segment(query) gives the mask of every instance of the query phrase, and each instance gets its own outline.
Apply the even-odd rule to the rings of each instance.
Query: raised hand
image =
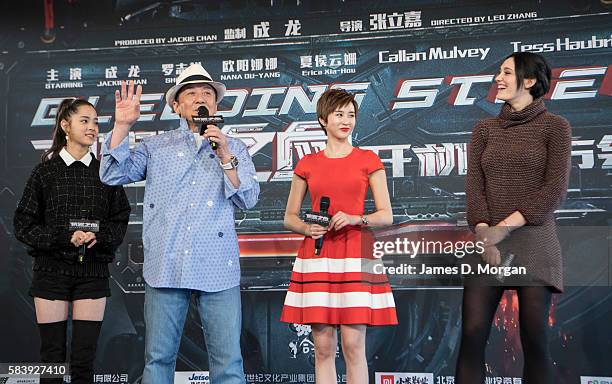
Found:
[[[140,116],[140,100],[142,92],[142,87],[140,84],[136,89],[136,93],[134,93],[134,83],[132,79],[127,86],[125,81],[121,81],[121,90],[115,90],[115,127],[119,126],[122,128],[129,128],[137,121]]]

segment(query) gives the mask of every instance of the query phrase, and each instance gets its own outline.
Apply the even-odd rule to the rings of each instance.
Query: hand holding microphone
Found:
[[[320,205],[319,210],[322,215],[327,215],[328,210],[330,205],[330,201],[329,197],[325,196],[322,196],[320,200]],[[323,244],[324,237],[323,239],[323,237],[324,233],[315,240],[315,255],[319,255],[321,251]],[[327,228],[325,228],[325,232],[327,232]]]
[[[210,116],[209,112],[206,106],[200,106],[198,109],[198,115],[192,117],[194,123],[198,123],[201,124],[200,135],[204,135],[204,137],[208,139],[212,149],[216,151],[220,145],[226,144],[225,137],[216,125],[224,123],[224,119],[223,116]]]
[[[327,228],[331,219],[329,215],[318,212],[307,212],[303,218],[304,222],[309,224],[306,229],[305,234],[308,237],[310,237],[316,240],[322,237],[327,232]]]
[[[95,233],[91,232],[86,232],[78,230],[73,233],[70,241],[75,247],[88,245],[87,246],[88,249],[93,247],[97,242]]]
[[[496,266],[500,265],[501,261],[501,254],[499,250],[496,246],[487,246],[489,247],[485,247],[485,249],[481,257],[484,262],[492,266]]]
[[[328,226],[332,217],[327,213],[330,203],[329,197],[323,196],[320,201],[320,212],[306,212],[303,218],[304,221],[309,224],[305,232],[305,235],[315,240],[315,254],[319,256],[323,243],[323,237],[328,230]]]
[[[76,247],[80,246],[78,258],[79,263],[83,263],[87,249],[93,247],[96,242],[96,237],[95,233],[99,232],[100,228],[100,222],[97,220],[92,220],[88,219],[89,213],[88,209],[81,209],[82,218],[74,218],[69,220],[69,227],[71,231],[74,231],[71,237],[71,243]]]
[[[321,239],[327,232],[327,228],[321,226],[317,224],[309,224],[306,231],[305,236],[310,237],[315,240]]]
[[[323,245],[323,236],[327,233],[329,229],[339,230],[349,225],[359,225],[362,221],[362,217],[355,215],[349,215],[339,210],[332,218],[328,213],[330,203],[330,199],[326,196],[321,196],[320,203],[319,212],[307,212],[304,216],[304,221],[310,224],[307,229],[305,234],[310,237],[316,240],[315,245],[315,254],[319,255]]]

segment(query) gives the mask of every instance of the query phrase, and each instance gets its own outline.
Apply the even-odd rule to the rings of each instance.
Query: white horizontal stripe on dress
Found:
[[[288,291],[284,304],[288,306],[303,308],[308,307],[348,308],[351,307],[368,307],[374,309],[378,309],[391,308],[395,307],[394,299],[391,292],[386,293],[374,294],[367,292],[355,292],[339,293],[317,292],[299,293]]]
[[[315,258],[303,259],[298,257],[295,262],[293,271],[300,273],[340,273],[345,272],[350,273],[359,272],[373,273],[383,271],[382,266],[374,269],[374,265],[378,264],[382,264],[382,260],[376,260],[357,258],[344,258],[340,259],[328,258]]]

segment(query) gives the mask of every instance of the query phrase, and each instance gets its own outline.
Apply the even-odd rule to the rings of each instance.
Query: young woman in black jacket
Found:
[[[89,150],[98,139],[98,117],[93,105],[82,99],[66,99],[58,107],[51,148],[43,154],[41,163],[35,167],[26,185],[14,217],[15,234],[18,240],[26,244],[34,258],[32,283],[29,293],[33,296],[41,341],[41,361],[47,363],[62,363],[66,361],[68,307],[72,304],[72,333],[70,367],[72,384],[91,383],[97,342],[105,310],[106,298],[110,296],[108,263],[112,261],[116,250],[123,240],[129,219],[130,206],[122,186],[105,186],[99,179],[99,162]],[[40,383],[62,383],[64,379],[42,379]],[[92,225],[91,230],[75,228],[78,223]]]

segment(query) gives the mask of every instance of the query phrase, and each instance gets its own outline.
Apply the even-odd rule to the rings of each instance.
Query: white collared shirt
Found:
[[[89,166],[92,160],[92,156],[91,156],[90,152],[84,155],[81,159],[77,160],[67,151],[65,147],[58,153],[68,167],[76,161],[80,161],[87,166]]]

